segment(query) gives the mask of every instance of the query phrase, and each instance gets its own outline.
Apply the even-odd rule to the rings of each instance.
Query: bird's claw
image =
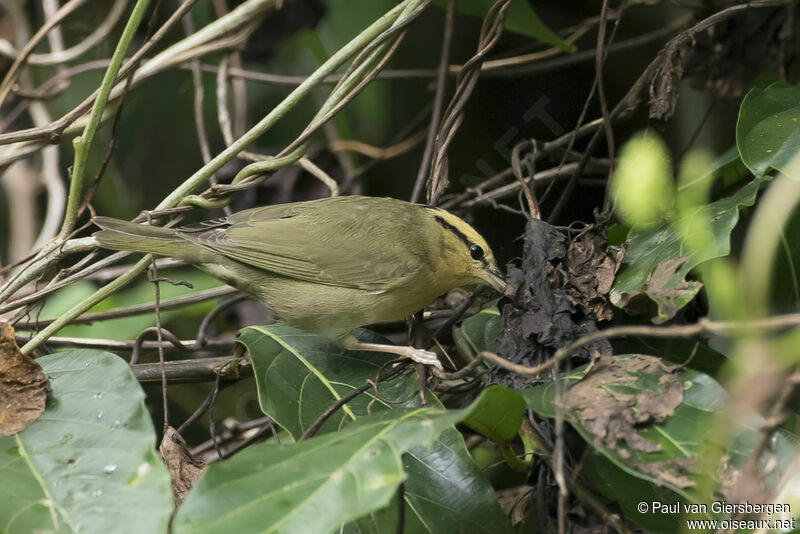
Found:
[[[443,371],[443,367],[436,354],[426,350],[413,348],[409,347],[406,355],[412,360],[427,366],[431,366],[439,371]]]

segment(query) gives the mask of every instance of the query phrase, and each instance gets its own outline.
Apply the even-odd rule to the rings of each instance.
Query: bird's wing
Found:
[[[181,229],[179,233],[183,238],[204,246],[237,261],[284,276],[335,286],[356,288],[372,291],[383,291],[413,276],[426,265],[421,242],[410,237],[408,245],[396,245],[405,223],[395,218],[411,218],[408,214],[395,214],[391,225],[387,225],[385,217],[394,215],[377,212],[358,200],[349,197],[332,210],[324,204],[311,202],[278,205],[242,211],[224,219],[220,219]]]

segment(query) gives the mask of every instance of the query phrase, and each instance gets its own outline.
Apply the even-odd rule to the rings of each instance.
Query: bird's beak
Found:
[[[502,294],[506,288],[507,284],[500,274],[499,272],[487,270],[483,272],[482,280],[488,285],[492,287],[500,293]]]

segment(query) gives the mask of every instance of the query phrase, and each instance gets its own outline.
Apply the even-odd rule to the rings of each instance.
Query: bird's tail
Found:
[[[204,248],[181,238],[175,229],[139,224],[112,218],[97,216],[92,221],[102,229],[93,234],[99,246],[107,249],[149,253],[168,256],[185,260],[192,263],[199,262],[210,253]]]

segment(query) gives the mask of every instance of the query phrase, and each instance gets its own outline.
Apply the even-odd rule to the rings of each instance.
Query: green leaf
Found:
[[[329,405],[376,376],[381,365],[392,358],[384,353],[347,350],[331,340],[282,325],[249,327],[241,330],[238,339],[251,353],[261,409],[296,440]],[[375,399],[374,391],[369,390],[346,405],[329,419],[323,427],[322,432],[335,430],[356,419],[356,414],[366,414],[368,404]],[[382,397],[393,400],[410,399],[416,388],[416,381],[410,374],[380,385],[379,392]],[[388,410],[388,405],[383,402],[373,403],[373,410]],[[365,332],[363,339],[378,342],[374,335]]]
[[[740,108],[736,131],[737,146],[742,160],[756,177],[773,169],[785,171],[789,162],[800,150],[800,86],[795,86],[780,82],[776,82],[764,88],[755,87],[747,93]]]
[[[525,403],[518,392],[501,386],[494,385],[485,389],[486,398],[484,402],[475,408],[474,412],[464,420],[464,424],[486,436],[496,443],[509,442],[516,436],[525,413]]]
[[[169,475],[155,452],[155,435],[151,420],[144,404],[144,394],[126,362],[111,353],[93,350],[69,350],[37,359],[51,382],[52,389],[45,411],[37,421],[20,433],[13,436],[0,438],[0,471],[3,482],[0,486],[0,531],[6,534],[53,533],[155,533],[164,532],[173,506]]]
[[[753,206],[760,185],[771,178],[762,176],[754,179],[731,196],[704,205],[696,206],[676,220],[666,220],[658,223],[633,225],[628,235],[630,242],[623,260],[622,270],[615,280],[610,293],[611,303],[622,308],[636,295],[645,294],[659,305],[659,316],[662,321],[668,319],[689,302],[700,289],[700,284],[687,282],[685,278],[691,269],[712,259],[728,255],[730,251],[730,235],[738,221],[740,207]],[[710,232],[709,245],[691,256],[683,239],[683,231],[690,223],[692,228]]]
[[[529,36],[542,42],[559,48],[567,52],[576,52],[576,47],[564,40],[544,24],[526,0],[514,0],[508,9],[504,25],[509,31]],[[479,17],[484,17],[494,3],[494,0],[463,0],[458,2],[457,11],[462,14]],[[446,7],[448,0],[434,0],[434,4],[442,8]]]
[[[660,420],[651,419],[632,426],[644,444],[655,445],[651,450],[631,445],[630,440],[620,440],[610,445],[596,436],[591,427],[593,422],[581,417],[579,407],[568,408],[565,418],[578,432],[605,460],[595,459],[589,469],[589,478],[601,493],[618,501],[627,517],[641,526],[657,532],[672,532],[672,520],[665,522],[648,514],[640,514],[635,510],[639,501],[684,502],[698,502],[692,488],[705,481],[715,481],[718,473],[705,473],[698,470],[697,465],[702,465],[699,455],[707,453],[710,446],[721,446],[730,456],[730,465],[741,466],[755,448],[763,419],[756,414],[727,421],[734,430],[734,438],[728,443],[716,443],[717,436],[710,432],[716,417],[729,417],[725,411],[727,396],[723,388],[711,377],[691,369],[679,369],[675,377],[683,387],[683,398],[671,414]],[[644,394],[660,401],[663,397],[660,388],[669,371],[654,373],[629,368],[629,372],[603,378],[596,398],[586,397],[590,403],[603,403],[601,389],[635,402],[628,415],[635,417],[638,407],[647,406]],[[583,378],[589,365],[576,369],[558,383],[550,383],[522,391],[528,408],[545,417],[555,417],[556,388],[569,391]],[[776,434],[776,468],[768,475],[768,483],[773,487],[788,470],[798,451],[785,434]],[[651,357],[630,355],[616,355],[612,358],[619,362]],[[612,420],[605,428],[612,428],[618,420]],[[570,401],[564,399],[562,403],[569,405]]]
[[[654,513],[650,510],[644,513],[639,512],[638,508],[639,502],[651,503],[658,502],[668,506],[682,501],[680,496],[666,488],[658,486],[634,476],[621,469],[604,455],[598,452],[594,451],[585,456],[581,472],[596,491],[605,497],[618,503],[624,515],[648,532],[670,534],[677,532],[681,532],[686,523],[681,514]]]
[[[496,352],[498,338],[501,328],[501,317],[497,307],[490,307],[482,310],[478,313],[464,320],[460,327],[454,329],[454,336],[465,342],[475,354],[483,351]]]
[[[348,351],[323,337],[311,335],[286,326],[275,325],[267,327],[247,327],[240,332],[239,341],[246,346],[252,357],[262,410],[272,417],[296,439],[320,413],[338,398],[376,376],[379,367],[392,357],[386,354],[360,351]],[[469,532],[510,532],[508,522],[498,504],[492,488],[472,460],[459,433],[449,428],[442,435],[431,450],[420,447],[413,449],[403,456],[403,465],[409,477],[405,484],[407,534],[422,532],[450,532],[457,527]],[[320,435],[335,431],[366,415],[408,408],[416,406],[416,376],[406,375],[380,385],[378,399],[371,389],[347,404],[349,411],[339,410],[320,430]],[[360,519],[359,524],[364,532],[383,532],[393,527],[396,510],[391,503],[387,509]],[[374,334],[362,330],[358,334],[363,340],[382,341]],[[484,402],[493,402],[498,392],[484,395]],[[437,399],[430,393],[427,398],[432,406],[439,406]]]
[[[447,411],[435,408],[402,409],[360,418],[342,430],[318,436],[303,442],[277,445],[267,442],[253,446],[230,459],[211,465],[187,496],[174,521],[175,534],[232,531],[243,533],[329,533],[342,524],[379,509],[389,502],[406,476],[401,459],[403,453],[431,445],[442,432],[471,415],[491,393],[479,396],[471,406],[463,410]],[[459,496],[447,494],[446,498],[455,500]],[[487,533],[503,531],[482,529]]]
[[[339,525],[381,507],[391,499],[397,487],[405,478],[400,455],[416,445],[433,442],[442,431],[459,420],[462,414],[425,408],[366,417],[338,432],[326,434],[307,441],[292,444],[274,445],[268,442],[252,446],[231,459],[211,465],[188,495],[174,521],[175,534],[230,531],[245,534],[250,532],[275,533],[330,532]]]
[[[464,455],[465,449],[463,437],[457,430],[450,428],[445,430],[430,450],[416,448],[403,455],[403,467],[408,476],[404,486],[404,494],[406,502],[404,534],[429,534],[433,533],[462,534],[503,534],[512,532],[507,519],[499,508],[495,493],[476,464]],[[397,508],[396,502],[392,501],[382,509],[356,521],[360,532],[382,534],[396,530]]]

